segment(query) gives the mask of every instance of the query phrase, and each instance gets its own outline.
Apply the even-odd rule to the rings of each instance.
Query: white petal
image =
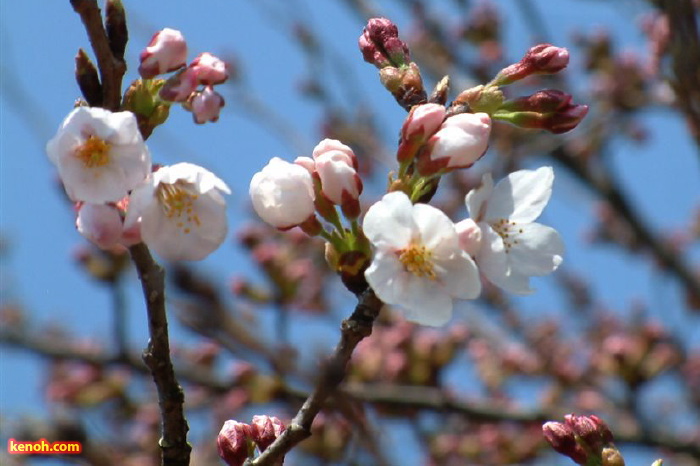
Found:
[[[493,189],[493,180],[490,173],[486,173],[482,177],[481,185],[477,188],[470,191],[465,197],[465,201],[470,217],[474,219],[477,223],[483,220],[486,210],[488,201],[491,196]]]
[[[548,274],[556,270],[563,260],[564,246],[560,236],[556,230],[550,227],[536,223],[522,225],[522,233],[516,236],[517,243],[512,246],[509,253],[509,259],[511,267],[517,273],[529,276],[539,276]]]
[[[509,253],[506,253],[505,247],[502,239],[491,227],[482,222],[482,247],[476,261],[480,270],[490,282],[511,293],[523,295],[532,293],[533,291],[529,286],[529,280],[526,276],[513,273],[509,265]]]
[[[438,282],[416,276],[406,271],[396,256],[392,253],[377,252],[370,266],[365,272],[365,276],[370,286],[384,303],[397,306],[407,319],[423,325],[439,326],[444,324],[450,319],[452,312],[452,299],[445,291]]]
[[[381,250],[394,250],[403,248],[408,245],[417,229],[413,217],[413,206],[405,193],[396,191],[386,194],[382,199],[370,207],[363,221],[363,231],[371,243]]]
[[[432,206],[425,204],[417,204],[413,206],[413,218],[418,231],[420,235],[420,240],[423,245],[434,254],[438,256],[451,255],[458,245],[458,241],[453,222],[447,216],[444,212]]]
[[[449,295],[455,298],[464,299],[474,299],[478,297],[481,291],[481,284],[477,267],[473,260],[465,252],[459,251],[448,261],[443,261],[435,265],[440,269],[439,278]]]
[[[497,184],[489,201],[486,214],[486,220],[496,220],[502,218],[524,223],[532,222],[540,215],[550,198],[554,176],[552,167],[542,167],[536,170],[522,170],[511,173]]]

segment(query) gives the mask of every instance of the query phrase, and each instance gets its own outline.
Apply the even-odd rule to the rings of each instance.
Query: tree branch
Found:
[[[277,463],[296,445],[311,435],[311,425],[328,397],[335,392],[345,376],[348,363],[355,348],[360,341],[371,334],[373,324],[383,304],[369,288],[359,296],[358,303],[353,313],[349,319],[343,321],[341,325],[341,338],[333,353],[324,365],[319,379],[315,387],[285,431],[258,457],[246,463],[252,466],[272,465]]]
[[[165,275],[164,271],[153,259],[146,245],[140,242],[129,249],[133,261],[136,267],[142,286],[147,308],[149,332],[150,337],[147,349],[143,352],[143,360],[151,371],[157,390],[162,420],[162,436],[160,443],[163,465],[189,465],[191,447],[187,442],[187,433],[189,429],[184,413],[184,394],[175,376],[170,354],[168,330],[165,303],[164,285]]]
[[[73,9],[79,14],[84,25],[97,60],[103,92],[102,106],[112,111],[120,110],[121,100],[121,85],[123,76],[126,70],[126,65],[124,61],[115,57],[112,52],[107,34],[102,21],[101,12],[96,0],[70,0]]]
[[[662,0],[658,2],[660,10],[666,14],[669,24],[670,39],[669,48],[674,76],[671,82],[677,97],[677,104],[685,115],[691,134],[700,150],[700,38],[696,21],[697,13],[691,0]]]

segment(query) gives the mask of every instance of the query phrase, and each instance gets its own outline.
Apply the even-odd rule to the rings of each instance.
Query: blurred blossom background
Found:
[[[217,89],[227,101],[218,122],[195,126],[191,114],[176,105],[148,141],[154,163],[192,162],[213,171],[233,189],[228,202],[229,238],[217,252],[198,263],[169,264],[167,295],[175,365],[190,376],[183,379],[196,464],[219,464],[214,439],[225,419],[248,421],[256,413],[291,419],[300,395],[309,390],[318,358],[334,348],[340,323],[354,308],[353,295],[324,267],[322,243],[294,231],[282,235],[263,225],[251,211],[248,182],[274,155],[289,161],[307,155],[324,136],[342,140],[356,152],[366,189],[361,199],[366,208],[384,193],[387,173],[394,168],[397,137],[406,113],[380,85],[375,67],[363,62],[356,43],[368,16],[386,16],[396,23],[430,90],[444,74],[452,77],[450,100],[462,90],[487,81],[539,42],[568,47],[572,63],[556,77],[527,80],[507,91],[511,97],[543,88],[562,88],[591,109],[580,127],[560,136],[495,124],[489,153],[472,167],[444,180],[434,201],[456,220],[464,217],[464,195],[490,170],[496,180],[517,168],[555,167],[553,198],[539,221],[557,228],[567,245],[563,266],[552,275],[534,280],[535,295],[514,298],[489,287],[478,301],[460,303],[450,324],[440,329],[419,328],[384,310],[372,336],[360,344],[347,377],[347,398],[317,418],[315,435],[289,457],[290,464],[572,464],[546,447],[540,424],[570,412],[593,413],[607,421],[628,464],[649,464],[661,456],[674,465],[700,462],[700,246],[700,137],[692,135],[692,119],[677,106],[689,97],[673,92],[675,54],[671,27],[652,1],[537,0],[329,1],[125,2],[129,31],[125,85],[137,78],[138,56],[155,32],[167,26],[182,31],[189,45],[188,60],[207,50],[229,62],[231,78]],[[74,79],[74,57],[80,47],[93,57],[83,25],[68,1],[29,1],[0,3],[1,74],[0,161],[0,440],[61,433],[93,445],[85,460],[97,464],[151,464],[158,436],[158,418],[150,377],[128,363],[109,361],[101,356],[128,353],[137,360],[148,339],[141,287],[134,272],[115,257],[100,254],[75,231],[75,214],[45,153],[45,145],[80,95]],[[65,464],[58,458],[40,464]],[[435,399],[455,401],[441,407]]]

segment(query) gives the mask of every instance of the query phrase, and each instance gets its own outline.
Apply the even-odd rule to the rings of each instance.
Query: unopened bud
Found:
[[[258,446],[259,450],[262,452],[278,438],[285,431],[285,425],[275,416],[257,415],[252,417],[251,430],[252,438]]]
[[[75,59],[76,65],[75,76],[82,94],[89,106],[101,106],[103,98],[102,89],[97,70],[95,66],[83,49],[79,49]]]
[[[251,452],[251,426],[232,420],[228,420],[224,424],[218,436],[217,441],[219,456],[230,466],[241,466],[249,456]]]
[[[207,52],[204,52],[196,57],[187,68],[193,69],[192,70],[199,84],[210,85],[220,84],[226,81],[229,75],[227,64],[219,58]]]
[[[563,423],[557,422],[546,422],[542,427],[544,437],[555,451],[569,457],[579,464],[583,464],[587,458],[586,454],[576,441],[575,435],[571,427]]]
[[[524,128],[537,129],[543,129],[558,134],[572,130],[581,122],[588,112],[588,106],[572,104],[572,96],[561,91],[548,89],[539,91],[529,96],[520,97],[503,103],[500,108],[492,117]]]
[[[155,76],[176,70],[185,65],[187,53],[187,45],[183,36],[180,31],[168,28],[166,28],[154,34],[149,44],[140,54],[140,60],[139,73],[145,79],[151,79]]]
[[[363,55],[364,60],[372,64],[381,69],[389,66],[398,67],[406,66],[410,61],[409,50],[406,44],[398,38],[398,29],[394,23],[385,18],[372,18],[368,22],[364,29],[362,34],[359,39],[358,44]]]
[[[159,94],[162,99],[168,101],[181,102],[186,101],[191,94],[195,91],[199,83],[196,75],[191,68],[188,67],[171,76],[165,83],[161,89]]]
[[[536,74],[553,74],[559,72],[567,66],[569,61],[569,54],[566,48],[557,47],[550,44],[538,44],[530,49],[520,61],[507,67],[500,71],[490,84],[497,86],[507,85],[531,75]]]
[[[105,28],[109,43],[110,49],[114,57],[119,60],[123,60],[126,47],[128,40],[128,29],[126,23],[126,17],[124,7],[121,0],[108,0],[106,4],[105,21]]]
[[[212,86],[206,86],[203,91],[196,91],[189,96],[186,107],[192,112],[195,123],[200,124],[207,122],[214,122],[218,121],[221,109],[225,104],[224,98],[214,90]]]

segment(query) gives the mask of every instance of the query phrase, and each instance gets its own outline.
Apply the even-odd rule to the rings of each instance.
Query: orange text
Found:
[[[37,441],[18,441],[12,438],[8,440],[8,445],[7,449],[9,454],[80,454],[82,451],[82,443],[74,441],[64,441],[50,442],[45,439],[41,439]]]

